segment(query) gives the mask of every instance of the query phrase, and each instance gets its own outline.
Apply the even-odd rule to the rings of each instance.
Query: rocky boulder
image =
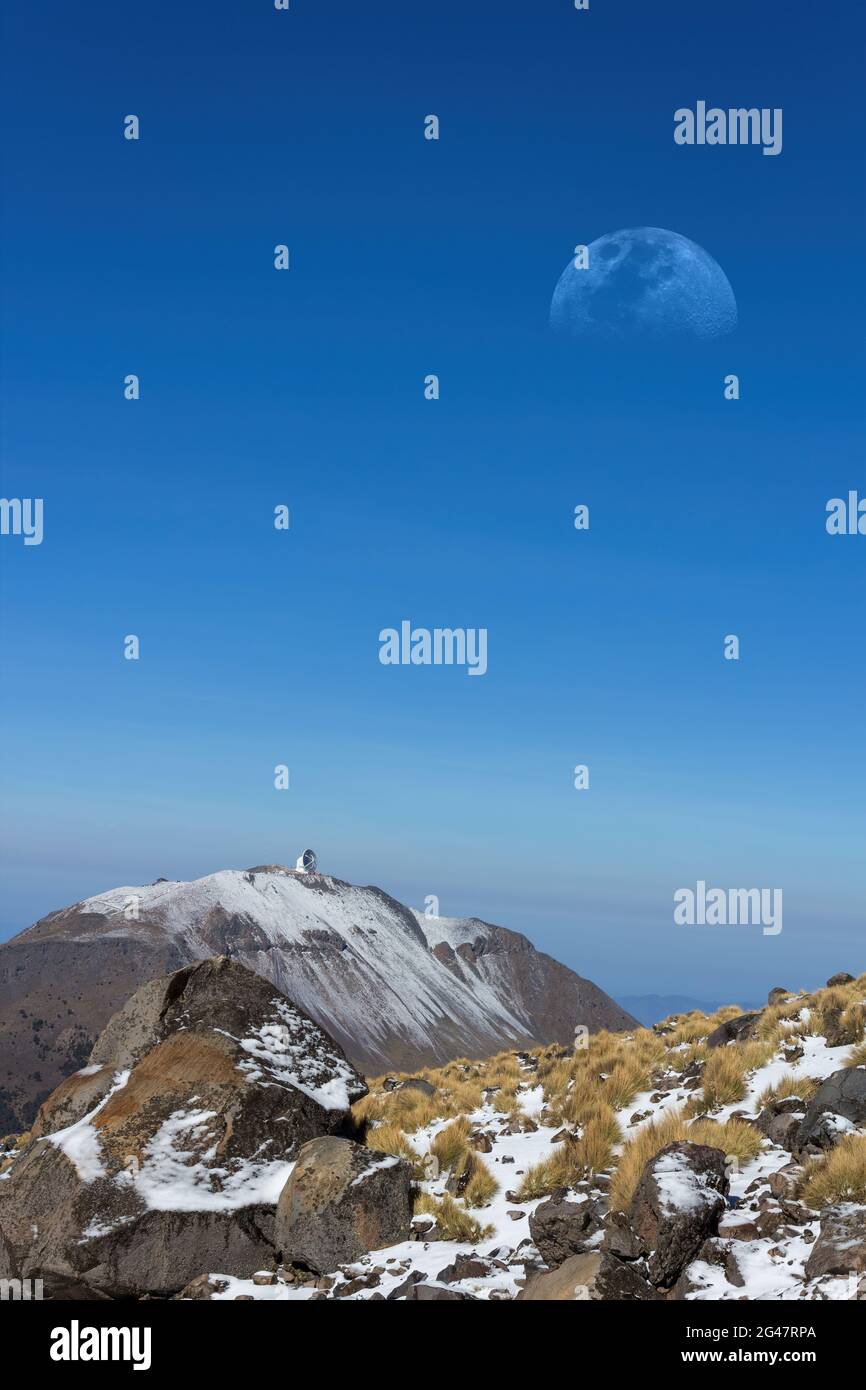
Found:
[[[796,1135],[796,1149],[801,1150],[809,1146],[820,1148],[832,1147],[843,1134],[866,1124],[866,1066],[844,1068],[834,1073],[822,1083],[809,1103]]]
[[[670,1286],[708,1236],[715,1233],[720,1215],[725,1210],[728,1187],[724,1154],[718,1148],[678,1141],[667,1146],[646,1165],[630,1205],[629,1222],[647,1258],[647,1270],[651,1282],[657,1286]]]
[[[566,1190],[562,1189],[539,1205],[529,1216],[530,1234],[545,1263],[552,1268],[559,1266],[572,1256],[585,1252],[589,1238],[601,1229],[606,1209],[604,1204],[585,1197],[583,1201],[567,1200]]]
[[[701,1247],[694,1261],[686,1267],[675,1284],[670,1296],[674,1301],[684,1301],[708,1287],[705,1272],[712,1272],[713,1267],[721,1270],[728,1284],[733,1288],[744,1288],[745,1282],[737,1257],[737,1242],[711,1237]]]
[[[369,1251],[409,1239],[411,1217],[411,1167],[404,1160],[363,1147],[351,1140],[325,1136],[305,1144],[281,1193],[276,1214],[275,1243],[285,1262],[300,1263],[321,1274],[356,1260]]]
[[[820,1232],[805,1267],[806,1279],[827,1275],[838,1277],[866,1271],[866,1206],[844,1203],[826,1209],[822,1216]]]
[[[756,1128],[775,1144],[792,1152],[795,1147],[798,1132],[804,1117],[807,1103],[803,1098],[792,1096],[772,1101],[760,1113],[754,1123]]]
[[[679,1141],[668,1145],[646,1163],[626,1215],[618,1214],[609,1221],[605,1235],[603,1256],[598,1283],[600,1295],[606,1299],[654,1298],[671,1288],[707,1239],[717,1234],[719,1218],[725,1210],[728,1185],[723,1151],[709,1146]]]
[[[203,1271],[245,1275],[273,1261],[274,1208],[299,1148],[314,1136],[339,1132],[347,1123],[350,1103],[367,1089],[332,1040],[267,981],[223,957],[187,967],[140,990],[111,1021],[94,1049],[91,1065],[62,1084],[42,1107],[38,1132],[17,1157],[0,1186],[0,1277],[43,1276],[47,1291],[75,1288],[121,1297],[174,1294]]]
[[[760,1012],[752,1012],[738,1015],[720,1024],[708,1037],[706,1041],[708,1047],[713,1048],[726,1045],[731,1042],[740,1042],[753,1037],[755,1021],[760,1017]]]
[[[592,1300],[598,1298],[597,1280],[602,1257],[597,1252],[571,1255],[556,1268],[533,1276],[517,1296],[517,1301],[565,1301]]]
[[[494,1273],[496,1268],[489,1260],[477,1256],[458,1253],[453,1262],[441,1270],[436,1277],[439,1283],[452,1283],[472,1278],[478,1279],[487,1277]]]

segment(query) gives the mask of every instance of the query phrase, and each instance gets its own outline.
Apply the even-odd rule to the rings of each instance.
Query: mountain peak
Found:
[[[62,1076],[75,1069],[112,1011],[144,982],[197,960],[223,955],[266,977],[336,1039],[356,1066],[370,1073],[440,1063],[460,1055],[483,1057],[505,1047],[552,1042],[571,1044],[578,1025],[593,1031],[634,1026],[634,1020],[599,988],[533,947],[525,936],[475,918],[441,918],[418,913],[375,886],[361,887],[311,869],[261,864],[246,870],[224,869],[191,881],[159,880],[146,885],[117,887],[52,913],[0,948],[0,1022],[13,1063],[0,1091],[0,1131],[28,1121],[36,1105]]]

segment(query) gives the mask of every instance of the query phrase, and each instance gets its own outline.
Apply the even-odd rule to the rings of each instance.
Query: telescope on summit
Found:
[[[315,852],[311,849],[305,849],[298,858],[295,867],[297,872],[312,873],[317,873],[317,858]]]

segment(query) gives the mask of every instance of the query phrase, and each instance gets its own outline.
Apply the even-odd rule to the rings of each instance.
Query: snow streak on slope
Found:
[[[531,1019],[507,1001],[507,978],[493,968],[483,974],[458,957],[448,969],[433,954],[415,915],[377,889],[355,887],[332,878],[269,870],[252,872],[222,871],[191,883],[163,882],[143,887],[122,887],[81,902],[75,910],[83,918],[101,915],[110,919],[102,935],[133,936],[143,928],[127,918],[130,900],[137,902],[138,923],[154,924],[181,941],[192,959],[223,952],[267,976],[286,994],[341,1040],[363,1040],[367,1050],[392,1053],[395,1032],[415,1051],[436,1050],[453,1035],[469,1045],[488,1046],[491,1038],[504,1042],[525,1040],[532,1035]],[[469,941],[478,936],[480,924],[437,919],[443,935]]]

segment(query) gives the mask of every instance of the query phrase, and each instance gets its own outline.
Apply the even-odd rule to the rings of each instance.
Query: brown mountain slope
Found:
[[[140,984],[192,961],[219,954],[229,956],[266,977],[332,1035],[359,1069],[372,1073],[444,1062],[457,1055],[486,1056],[504,1047],[551,1042],[572,1043],[575,1027],[621,1029],[635,1026],[635,1021],[599,988],[535,948],[523,935],[474,919],[429,918],[415,913],[375,887],[357,887],[333,878],[270,866],[249,871],[222,871],[191,883],[166,882],[109,892],[53,913],[0,948],[0,1134],[27,1126],[41,1101],[63,1077],[85,1063],[94,1039],[109,1017]]]

